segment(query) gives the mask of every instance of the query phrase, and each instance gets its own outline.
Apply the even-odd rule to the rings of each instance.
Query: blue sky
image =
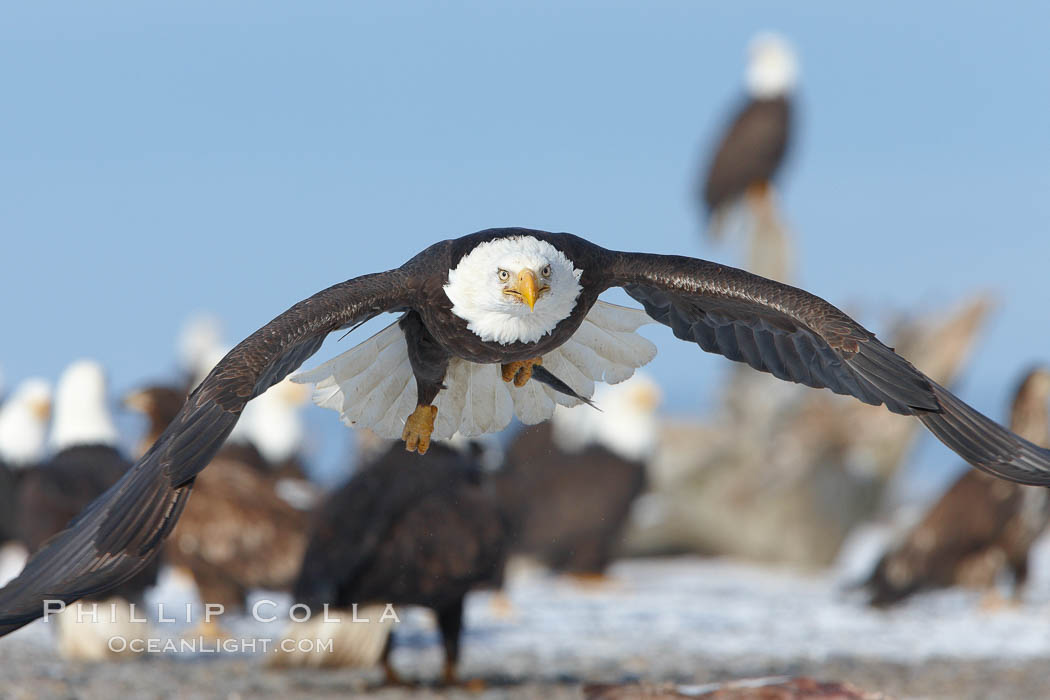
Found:
[[[799,284],[839,305],[872,310],[938,307],[980,288],[996,292],[1000,305],[959,392],[995,418],[1003,415],[1005,395],[1024,365],[1050,356],[1046,279],[1050,258],[1050,89],[1046,5],[874,3],[648,3],[277,3],[83,4],[5,2],[0,25],[0,64],[5,67],[0,102],[4,135],[0,140],[0,296],[5,328],[0,360],[8,384],[31,373],[53,377],[76,356],[96,356],[108,366],[117,391],[172,372],[176,329],[192,311],[212,310],[225,319],[231,341],[241,338],[297,300],[336,281],[400,263],[432,241],[502,224],[571,231],[609,247],[688,254],[741,264],[734,251],[702,242],[691,195],[699,157],[740,95],[745,43],[759,29],[775,28],[794,40],[802,63],[800,131],[783,187],[783,210],[797,233]],[[727,364],[659,333],[661,353],[652,369],[668,388],[669,407],[679,413],[705,407]],[[877,333],[886,317],[871,310],[862,319]]]

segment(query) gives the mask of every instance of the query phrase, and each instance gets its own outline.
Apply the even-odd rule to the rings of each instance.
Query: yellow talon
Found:
[[[417,451],[421,455],[426,453],[429,447],[431,435],[433,431],[438,407],[431,405],[419,405],[406,421],[402,436],[407,452]]]
[[[512,381],[516,387],[523,387],[531,377],[534,366],[542,364],[542,358],[535,358],[529,360],[512,362],[502,365],[502,377],[504,381],[508,382]]]

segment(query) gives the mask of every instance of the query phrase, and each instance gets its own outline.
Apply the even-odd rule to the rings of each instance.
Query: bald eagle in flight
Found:
[[[825,388],[920,419],[938,438],[974,466],[1007,479],[1027,484],[1050,485],[1050,453],[999,426],[932,381],[836,307],[804,291],[719,264],[691,258],[608,250],[571,234],[503,227],[435,243],[396,269],[349,279],[294,305],[233,348],[195,389],[169,427],[133,468],[30,559],[21,574],[0,590],[0,633],[7,633],[43,615],[44,599],[72,600],[113,588],[147,565],[181,514],[198,473],[212,460],[248,402],[294,370],[320,347],[328,333],[352,328],[387,311],[401,313],[398,323],[307,376],[318,383],[321,402],[339,409],[345,422],[390,431],[404,418],[400,436],[410,450],[425,452],[433,435],[455,432],[468,436],[502,428],[515,411],[525,423],[548,419],[556,402],[573,402],[572,397],[529,381],[537,366],[543,379],[557,378],[584,397],[594,380],[613,382],[625,379],[650,354],[634,334],[640,314],[598,302],[600,293],[619,286],[642,305],[649,318],[669,326],[677,337],[785,380]]]

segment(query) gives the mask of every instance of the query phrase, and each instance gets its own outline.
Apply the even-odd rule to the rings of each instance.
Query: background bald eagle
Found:
[[[22,477],[28,469],[37,465],[44,458],[48,423],[51,409],[51,389],[49,384],[41,379],[34,378],[25,380],[19,384],[0,406],[0,545],[20,539],[16,519],[18,491]]]
[[[550,422],[523,428],[508,445],[504,467],[494,476],[505,513],[511,518],[513,534],[512,552],[530,555],[554,570],[578,574],[602,574],[616,552],[633,502],[646,487],[646,462],[658,444],[655,412],[661,394],[649,378],[635,376],[619,385],[601,387],[594,398],[601,411],[587,411],[559,408]]]
[[[770,190],[772,182],[782,165],[790,143],[793,110],[792,97],[798,77],[797,61],[793,50],[785,39],[772,33],[762,33],[753,38],[748,48],[749,58],[746,73],[747,100],[735,113],[713,152],[702,179],[700,198],[710,220],[709,233],[718,234],[727,209],[746,196],[757,217],[760,228],[776,224]]]
[[[1012,574],[1014,598],[1019,599],[1027,582],[1029,551],[1035,540],[1045,529],[1050,516],[1050,492],[1044,487],[1026,486],[997,479],[981,472],[966,470],[899,543],[883,555],[865,585],[871,594],[870,603],[878,606],[896,603],[918,591],[955,585],[965,585],[986,589],[993,587],[1000,573],[1006,569]],[[1039,367],[1026,373],[1015,393],[1010,414],[1010,425],[1015,432],[1036,444],[1050,445],[1050,369]]]
[[[294,590],[294,599],[319,611],[325,603],[335,608],[349,608],[352,604],[385,603],[426,606],[435,612],[445,651],[444,681],[455,682],[461,635],[464,597],[478,584],[499,585],[509,540],[509,526],[475,458],[440,443],[433,444],[425,457],[412,455],[396,444],[329,496],[314,516],[309,543]],[[389,681],[398,680],[389,660],[393,640],[388,638],[381,658]]]
[[[798,64],[793,50],[785,39],[773,33],[761,33],[753,38],[749,46],[746,76],[747,99],[735,112],[708,158],[703,172],[698,199],[708,235],[719,239],[728,229],[744,228],[750,244],[749,269],[763,276],[786,282],[792,278],[791,245],[775,203],[773,182],[781,170],[789,150],[795,119],[794,91],[798,76]]]

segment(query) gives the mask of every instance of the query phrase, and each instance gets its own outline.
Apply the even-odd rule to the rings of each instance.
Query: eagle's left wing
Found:
[[[973,466],[1008,480],[1035,485],[1050,485],[1050,450],[1038,447],[984,416],[930,379],[839,309],[810,293],[730,267],[687,257],[614,252],[601,250],[600,274],[602,287],[620,286],[643,305],[650,317],[670,327],[677,338],[697,343],[700,347],[783,379],[856,397],[869,405],[885,404],[891,412],[917,416],[934,435]]]
[[[226,355],[188,398],[182,409],[149,451],[121,479],[32,555],[20,575],[0,589],[0,636],[44,615],[44,600],[68,602],[118,586],[148,564],[182,512],[197,474],[207,466],[234,426],[247,402],[278,382],[316,352],[329,332],[353,326],[384,312],[404,309],[417,302],[410,261],[400,269],[354,278],[325,290],[295,305],[248,337]]]

